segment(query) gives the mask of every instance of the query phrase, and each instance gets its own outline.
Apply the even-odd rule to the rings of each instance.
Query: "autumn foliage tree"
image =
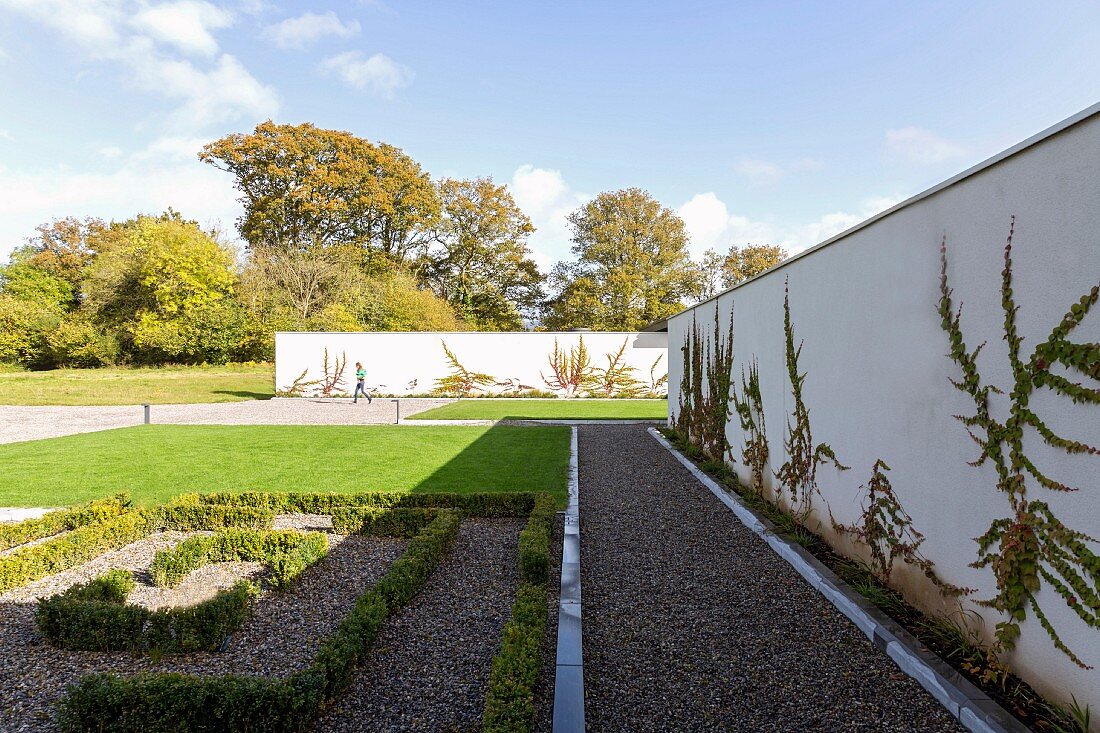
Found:
[[[495,184],[489,177],[472,180],[443,179],[438,184],[443,213],[432,249],[424,259],[423,272],[432,289],[454,307],[459,316],[472,327],[481,330],[517,330],[524,328],[524,319],[533,317],[542,297],[541,283],[543,279],[527,245],[527,238],[535,231],[531,221],[516,204],[506,186]]]
[[[307,250],[317,246],[354,245],[362,250],[367,260],[380,257],[399,262],[410,261],[423,252],[441,210],[435,187],[417,162],[396,147],[363,139],[347,132],[322,129],[311,124],[281,125],[269,121],[259,124],[251,134],[234,133],[205,146],[199,159],[234,175],[245,213],[238,223],[241,235],[252,248],[270,247],[288,250]]]
[[[544,325],[552,329],[587,327],[599,330],[637,330],[656,320],[676,313],[699,294],[700,284],[699,268],[691,261],[688,251],[689,239],[681,218],[642,189],[630,188],[601,194],[568,217],[573,233],[574,262],[559,264],[552,274],[552,284],[557,292],[545,311]]]

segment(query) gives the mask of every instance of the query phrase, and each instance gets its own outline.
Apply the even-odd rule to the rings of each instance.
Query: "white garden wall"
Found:
[[[1100,282],[1100,109],[1098,105],[1008,151],[669,321],[670,411],[675,417],[682,369],[681,349],[694,317],[709,334],[716,309],[724,325],[734,307],[734,371],[738,388],[742,366],[758,359],[772,471],[785,460],[784,437],[792,400],[785,364],[783,317],[784,280],[789,278],[791,316],[797,340],[804,341],[799,365],[815,443],[829,443],[849,472],[821,467],[818,484],[837,521],[850,524],[860,515],[861,490],[878,458],[890,465],[889,479],[915,526],[927,538],[921,549],[945,581],[979,589],[968,599],[986,599],[996,594],[992,571],[969,567],[977,557],[976,539],[998,518],[1010,516],[1008,498],[997,490],[994,467],[968,465],[980,452],[953,414],[973,414],[973,402],[949,383],[961,373],[948,357],[949,347],[938,313],[941,238],[947,237],[950,282],[956,304],[963,303],[962,326],[969,348],[987,342],[977,360],[983,381],[1009,391],[1011,384],[1000,292],[1003,250],[1011,216],[1015,215],[1014,288],[1025,360],[1079,298]],[[1055,515],[1072,528],[1100,537],[1100,456],[1066,454],[1045,445],[1030,427],[1025,437],[1025,449],[1049,475],[1081,490],[1062,494],[1028,482],[1028,497],[1048,502]],[[1047,696],[1100,706],[1100,671],[1080,669],[1056,648],[1029,608],[1017,649],[1007,660],[1019,674]],[[1055,432],[1095,445],[1100,444],[1100,405],[1079,404],[1040,388],[1029,404]],[[1088,627],[1045,582],[1037,600],[1067,645],[1090,664],[1100,668],[1100,630]],[[911,600],[930,609],[940,605],[934,587],[910,572],[898,578]],[[1076,343],[1100,342],[1099,305],[1070,337]],[[749,476],[740,460],[743,437],[735,417],[726,430],[743,479]],[[827,515],[820,516],[822,533],[844,551],[858,551],[831,530]],[[983,615],[988,633],[1001,616],[966,599],[964,606]],[[989,398],[994,417],[1006,418],[1007,395]],[[1076,377],[1095,389],[1100,383]]]
[[[367,372],[366,385],[381,394],[424,394],[432,391],[437,380],[452,372],[443,349],[444,341],[466,369],[493,375],[499,383],[507,380],[535,389],[550,390],[542,377],[550,375],[548,360],[556,340],[561,350],[573,348],[583,339],[594,366],[607,366],[607,354],[616,354],[625,341],[624,361],[634,368],[634,377],[649,384],[651,368],[659,358],[655,373],[658,378],[667,373],[666,333],[634,332],[418,332],[322,333],[282,332],[276,334],[275,353],[275,382],[277,391],[288,387],[305,369],[308,380],[322,377],[323,354],[327,347],[331,359],[346,355],[348,362],[345,383],[348,394],[354,389],[354,362],[361,361]]]

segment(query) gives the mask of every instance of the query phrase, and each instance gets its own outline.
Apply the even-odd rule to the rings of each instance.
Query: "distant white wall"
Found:
[[[969,599],[988,599],[996,593],[992,571],[969,567],[977,558],[976,538],[996,519],[1011,516],[1007,497],[997,490],[993,466],[970,467],[980,451],[953,415],[973,413],[973,401],[948,383],[959,376],[937,313],[941,238],[947,237],[950,283],[956,305],[963,302],[962,325],[970,349],[987,342],[978,359],[983,381],[1008,391],[1012,385],[1000,299],[1002,255],[1011,215],[1015,215],[1014,290],[1025,359],[1080,297],[1100,282],[1100,106],[1014,152],[898,207],[887,214],[669,321],[670,411],[676,415],[682,368],[681,347],[694,317],[710,333],[716,308],[723,325],[734,307],[734,371],[739,386],[741,370],[755,357],[759,362],[772,472],[785,461],[785,427],[793,406],[785,364],[783,317],[784,278],[789,277],[791,314],[797,341],[803,342],[800,364],[814,442],[828,442],[851,471],[820,468],[818,485],[839,522],[855,522],[874,461],[882,459],[893,469],[888,476],[917,529],[926,536],[922,550],[947,582],[979,589]],[[1100,538],[1100,456],[1066,454],[1048,447],[1028,428],[1024,445],[1044,471],[1081,491],[1070,493],[1053,492],[1029,481],[1028,497],[1044,500],[1066,525]],[[1020,675],[1048,696],[1100,706],[1100,671],[1080,669],[1055,647],[1030,608],[1017,649],[1007,660]],[[1029,404],[1056,432],[1095,445],[1100,444],[1100,405],[1078,404],[1040,388]],[[1045,581],[1037,599],[1066,644],[1090,664],[1100,668],[1100,630],[1087,626]],[[937,606],[936,594],[916,572],[898,578],[912,601],[929,608]],[[1100,305],[1071,335],[1075,343],[1100,342]],[[735,418],[726,428],[742,478],[750,478],[741,460],[742,432]],[[840,549],[859,553],[819,515],[822,532]],[[1002,617],[968,599],[963,605],[983,616],[987,633]],[[991,408],[998,420],[1006,417],[1007,395],[992,395]]]
[[[309,380],[322,377],[322,359],[326,347],[331,358],[346,356],[348,361],[345,384],[348,394],[354,389],[354,362],[362,362],[367,373],[366,385],[381,394],[419,394],[433,391],[436,380],[452,372],[443,349],[443,341],[468,370],[492,374],[500,383],[509,380],[535,389],[550,390],[542,376],[549,375],[548,361],[556,339],[560,349],[567,350],[578,345],[582,337],[594,366],[607,366],[607,354],[614,354],[626,342],[625,362],[634,368],[635,377],[649,384],[651,366],[660,358],[655,375],[659,377],[668,372],[665,333],[635,332],[454,332],[448,333],[424,332],[321,333],[281,332],[276,334],[275,353],[275,385],[280,390],[289,385],[305,370]]]

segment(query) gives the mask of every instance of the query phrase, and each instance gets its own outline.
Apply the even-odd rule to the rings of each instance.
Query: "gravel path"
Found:
[[[671,456],[639,427],[581,427],[579,443],[586,721],[590,731],[963,731],[960,725],[914,681],[903,673],[773,551],[742,525]]]
[[[395,422],[396,406],[391,398],[376,398],[371,405],[362,400],[356,405],[351,399],[287,398],[223,403],[156,405],[151,406],[151,422],[156,424],[339,425],[390,424]],[[68,435],[136,425],[143,423],[143,409],[141,405],[119,406],[14,406],[0,405],[0,444]],[[418,398],[401,398],[400,405],[402,418],[455,401],[450,399]]]
[[[173,671],[207,675],[231,673],[258,676],[285,676],[309,664],[322,640],[335,629],[363,590],[372,585],[404,550],[405,540],[329,535],[330,549],[328,556],[302,576],[286,593],[265,593],[257,602],[252,615],[233,636],[226,651],[163,657],[158,663],[149,657],[124,653],[73,652],[52,648],[39,637],[34,626],[34,600],[99,575],[108,568],[128,568],[145,574],[156,550],[176,544],[188,534],[159,533],[102,556],[82,566],[43,579],[0,595],[0,661],[0,731],[54,732],[53,715],[55,705],[69,683],[92,671],[112,671],[127,675],[143,671]],[[196,593],[201,591],[200,573],[208,574],[210,582],[231,584],[231,577],[254,569],[244,563],[209,565],[183,584],[179,593]],[[282,527],[316,524],[315,518],[301,515],[280,519]],[[160,592],[145,588],[146,602],[154,603]],[[20,664],[6,663],[17,658]]]
[[[314,727],[315,731],[327,733],[419,731],[479,731],[491,661],[500,647],[502,630],[510,615],[518,582],[517,567],[518,535],[524,523],[521,519],[469,519],[462,523],[452,554],[440,564],[416,598],[384,627],[369,658],[360,669],[352,685]]]

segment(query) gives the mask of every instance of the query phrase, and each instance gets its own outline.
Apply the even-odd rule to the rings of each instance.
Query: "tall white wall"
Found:
[[[875,460],[882,459],[893,469],[888,475],[915,527],[927,537],[921,549],[945,581],[979,589],[970,599],[989,599],[996,593],[992,571],[969,567],[977,558],[976,539],[998,518],[1010,516],[1008,498],[997,490],[994,466],[971,467],[980,450],[953,415],[973,413],[973,402],[948,382],[959,377],[937,314],[941,238],[947,237],[950,282],[956,305],[963,302],[962,327],[970,349],[987,342],[978,359],[983,381],[1008,391],[1012,385],[1000,300],[1002,255],[1011,216],[1016,215],[1013,286],[1025,356],[1046,337],[1074,302],[1100,282],[1100,105],[827,243],[670,320],[670,412],[675,416],[682,369],[681,347],[694,317],[709,333],[716,309],[724,325],[734,307],[735,381],[752,358],[758,358],[772,472],[785,460],[784,436],[792,401],[785,365],[783,318],[784,279],[789,277],[791,315],[797,340],[804,341],[799,367],[806,375],[804,393],[815,442],[828,442],[851,471],[820,468],[818,485],[838,521],[854,523]],[[1081,491],[1061,494],[1029,482],[1029,497],[1044,500],[1066,525],[1100,538],[1100,456],[1068,455],[1048,447],[1028,428],[1024,446],[1044,471]],[[1058,650],[1029,609],[1016,652],[1007,658],[1013,669],[1046,695],[1100,706],[1100,671],[1080,669]],[[1074,403],[1040,388],[1029,404],[1056,432],[1095,445],[1100,444],[1100,406]],[[1100,668],[1100,630],[1089,628],[1046,583],[1037,598],[1062,639],[1088,663]],[[937,606],[936,593],[911,572],[899,578],[911,600],[928,608]],[[1071,336],[1076,343],[1100,342],[1099,305]],[[726,429],[743,479],[750,476],[740,461],[743,436],[736,418]],[[1002,617],[967,600],[963,606],[984,616],[987,633]],[[994,417],[1005,419],[1007,396],[994,394],[990,401]],[[821,531],[842,550],[854,549],[833,533],[825,516]]]
[[[292,383],[305,369],[308,380],[321,378],[324,349],[328,348],[330,359],[346,356],[348,361],[345,384],[348,394],[354,389],[354,362],[362,362],[367,373],[366,385],[383,394],[420,394],[432,391],[437,380],[452,372],[443,349],[444,341],[466,369],[491,374],[499,381],[512,380],[535,389],[550,390],[542,376],[551,374],[547,362],[557,340],[560,349],[567,350],[578,345],[582,337],[594,366],[607,366],[607,354],[615,354],[626,343],[625,362],[634,368],[634,376],[649,384],[651,367],[657,359],[656,377],[667,373],[666,334],[643,332],[498,332],[417,332],[323,333],[282,332],[276,334],[275,385],[279,391]]]

